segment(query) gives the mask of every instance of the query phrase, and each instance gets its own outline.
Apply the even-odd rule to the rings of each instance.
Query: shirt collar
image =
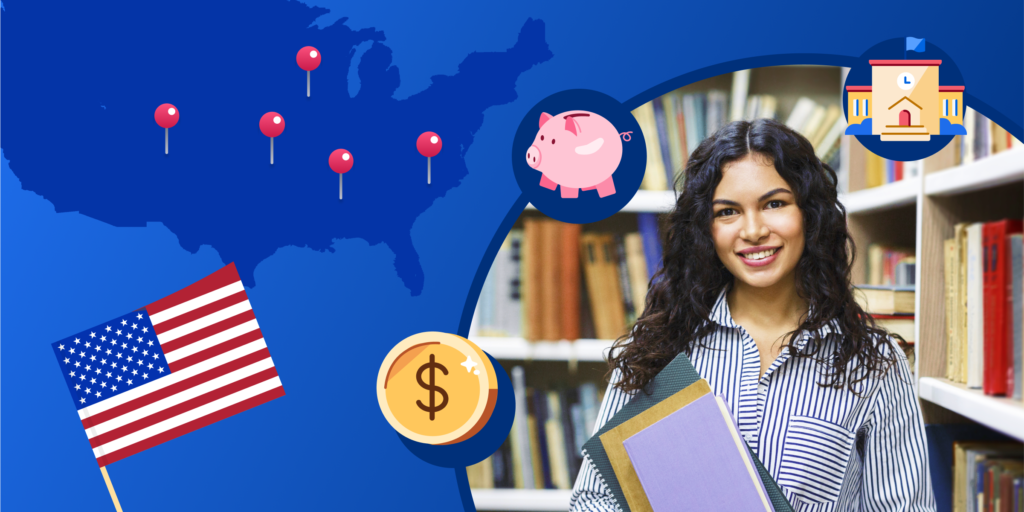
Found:
[[[730,286],[725,286],[720,292],[715,304],[711,310],[710,320],[719,325],[728,328],[738,329],[742,327],[735,322],[730,312],[726,296]],[[841,333],[840,325],[837,319],[833,318],[817,330],[823,340],[828,333]],[[796,348],[799,349],[806,343],[809,333],[805,331],[803,335],[798,338]],[[814,314],[814,307],[813,304],[809,306],[809,316]]]

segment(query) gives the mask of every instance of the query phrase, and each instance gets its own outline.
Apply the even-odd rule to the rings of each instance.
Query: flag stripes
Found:
[[[170,371],[168,375],[79,410],[79,415],[98,463],[101,467],[283,395],[284,390],[250,303],[232,263],[204,279],[145,308]]]

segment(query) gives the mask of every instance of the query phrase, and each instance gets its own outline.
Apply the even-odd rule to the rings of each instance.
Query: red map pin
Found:
[[[261,117],[259,125],[261,132],[266,136],[270,138],[270,164],[273,165],[274,161],[274,149],[273,140],[282,133],[285,127],[284,117],[275,112],[268,112]]]
[[[343,174],[351,170],[354,163],[352,153],[344,149],[337,149],[330,154],[329,161],[329,165],[331,169],[339,175],[339,200],[341,200],[343,188],[342,180]]]
[[[440,138],[436,133],[427,131],[421,134],[417,140],[417,150],[428,159],[428,173],[427,178],[428,186],[431,182],[431,169],[430,158],[437,155],[440,151],[442,147],[442,142]]]
[[[310,97],[310,72],[318,67],[321,61],[321,54],[317,49],[311,46],[306,46],[299,50],[296,57],[296,61],[299,67],[307,72],[307,97]]]
[[[165,155],[169,153],[169,128],[170,128],[176,125],[179,119],[179,111],[174,105],[167,103],[158,106],[154,115],[155,122],[161,127],[165,128]]]

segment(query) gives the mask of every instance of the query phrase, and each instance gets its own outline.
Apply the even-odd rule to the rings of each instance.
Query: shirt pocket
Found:
[[[791,416],[789,423],[784,444],[778,481],[780,485],[786,487],[804,503],[826,504],[836,502],[839,498],[844,477],[856,436],[854,432],[830,422],[807,416]]]

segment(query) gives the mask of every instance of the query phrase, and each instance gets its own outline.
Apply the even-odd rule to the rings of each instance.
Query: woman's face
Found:
[[[714,193],[711,232],[719,258],[736,279],[753,287],[766,288],[790,278],[803,252],[805,243],[802,214],[796,203],[796,198],[787,182],[780,176],[768,158],[762,155],[751,154],[743,159],[726,165],[722,171],[723,176]]]

